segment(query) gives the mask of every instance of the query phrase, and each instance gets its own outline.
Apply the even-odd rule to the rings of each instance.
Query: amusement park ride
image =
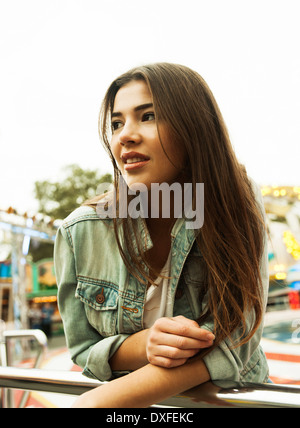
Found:
[[[300,309],[300,187],[289,187],[267,186],[262,188],[262,194],[264,198],[264,204],[267,216],[267,223],[269,235],[269,273],[270,277],[269,300],[269,305],[268,309],[271,310],[273,305],[276,310],[280,301],[285,302],[293,309]]]
[[[3,295],[4,289],[8,294],[8,309],[7,320],[14,323],[14,328],[21,329],[28,328],[27,313],[27,298],[25,285],[27,281],[26,274],[26,258],[28,254],[31,240],[54,244],[56,232],[59,222],[40,215],[36,217],[29,217],[26,215],[18,215],[14,209],[10,207],[7,211],[0,211],[0,229],[3,235],[9,236],[10,246],[10,257],[11,261],[9,265],[2,264],[2,271],[5,267],[11,271],[8,274],[2,273],[0,279],[0,319],[2,319],[2,309]]]

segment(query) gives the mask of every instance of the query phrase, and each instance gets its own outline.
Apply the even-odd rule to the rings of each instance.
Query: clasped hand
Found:
[[[162,367],[169,368],[177,367],[185,364],[188,359],[194,356],[202,349],[212,346],[215,337],[210,331],[200,328],[197,322],[180,315],[172,318],[161,318],[157,320],[148,332],[146,347],[146,353],[149,363]]]

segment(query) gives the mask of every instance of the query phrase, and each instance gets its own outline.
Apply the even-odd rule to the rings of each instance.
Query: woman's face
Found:
[[[162,122],[158,124],[155,117],[152,98],[147,85],[143,80],[138,81],[133,81],[121,87],[116,95],[112,115],[112,127],[113,133],[111,141],[111,151],[126,182],[129,188],[133,188],[135,183],[144,183],[150,191],[151,183],[161,183],[165,182],[170,184],[179,180],[179,176],[185,163],[186,155],[185,150],[176,146],[174,142],[168,137],[168,133],[166,127]],[[163,145],[162,148],[158,133],[158,126]]]

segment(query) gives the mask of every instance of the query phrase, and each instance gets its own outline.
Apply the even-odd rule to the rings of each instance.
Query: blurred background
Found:
[[[238,159],[246,166],[249,175],[260,185],[265,204],[270,238],[269,244],[270,287],[263,342],[269,362],[273,382],[300,384],[300,151],[300,28],[299,23],[300,5],[298,0],[156,0],[146,3],[135,0],[0,0],[0,144],[1,150],[0,187],[0,319],[5,329],[42,328],[48,337],[50,367],[78,370],[69,360],[56,299],[57,290],[53,261],[53,247],[56,231],[62,219],[87,198],[94,196],[99,183],[112,181],[112,168],[99,140],[97,125],[100,104],[108,85],[116,76],[137,65],[161,61],[180,63],[197,70],[208,83],[222,111]],[[16,346],[14,357],[16,365],[30,364],[31,352]],[[45,399],[39,394],[37,401],[45,407],[60,407],[53,399]]]

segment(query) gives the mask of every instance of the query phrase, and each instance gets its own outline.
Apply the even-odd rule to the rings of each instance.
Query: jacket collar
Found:
[[[186,229],[186,222],[184,218],[178,218],[173,226],[171,233],[171,238],[172,242],[179,241],[183,247],[184,251],[189,248],[191,243],[194,242],[196,236],[198,232],[192,229]],[[139,232],[143,242],[143,247],[144,251],[150,250],[154,246],[144,218],[137,218]]]

